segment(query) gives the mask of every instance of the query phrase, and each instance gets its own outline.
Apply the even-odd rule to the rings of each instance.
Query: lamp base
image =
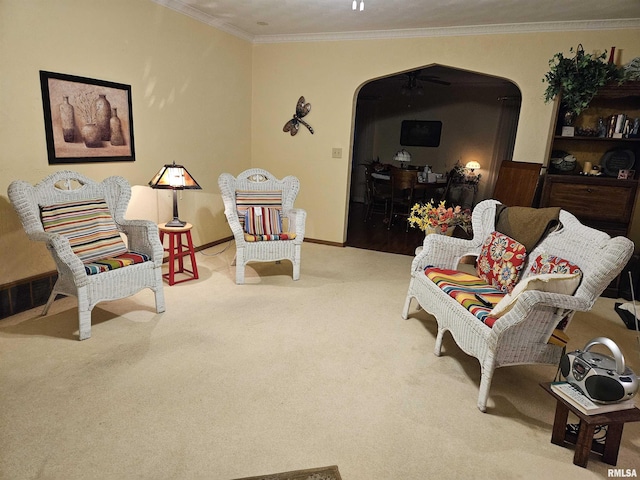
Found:
[[[168,227],[176,227],[181,228],[185,226],[187,224],[176,217],[174,217],[171,221],[166,223],[165,226]]]

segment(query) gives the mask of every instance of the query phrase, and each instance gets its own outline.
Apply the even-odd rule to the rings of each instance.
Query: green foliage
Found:
[[[606,63],[606,50],[600,55],[585,54],[580,44],[573,58],[565,58],[562,53],[556,53],[549,61],[550,70],[545,75],[542,81],[548,83],[544,96],[545,104],[555,99],[557,95],[561,95],[561,104],[566,110],[574,112],[578,115],[587,108],[600,87],[611,81],[617,81],[621,83],[624,79],[623,69],[618,69],[615,64]],[[574,52],[572,47],[570,53]]]

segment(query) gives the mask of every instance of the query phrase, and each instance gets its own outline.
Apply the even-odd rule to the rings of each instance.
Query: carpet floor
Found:
[[[550,444],[555,402],[538,384],[553,379],[556,371],[550,366],[516,366],[496,370],[486,414],[476,408],[480,376],[479,362],[463,353],[446,334],[441,358],[433,354],[437,326],[433,317],[413,307],[408,321],[401,318],[412,257],[402,255],[314,244],[303,245],[301,279],[292,282],[290,262],[248,265],[245,286],[234,285],[233,244],[219,255],[223,245],[197,253],[200,279],[165,288],[167,312],[155,314],[153,294],[148,289],[126,299],[100,303],[93,311],[91,339],[77,342],[77,311],[75,298],[57,300],[46,317],[39,316],[39,308],[0,321],[0,479],[207,479],[222,480],[306,469],[321,465],[337,465],[344,480],[501,479],[606,479],[610,467],[591,457],[587,470],[573,465],[573,450]],[[613,309],[616,299],[600,298],[591,313],[577,313],[569,329],[569,350],[581,348],[592,338],[605,335],[619,344],[634,372],[640,372],[639,349],[634,332],[627,329]],[[617,467],[640,470],[640,422],[625,426]]]

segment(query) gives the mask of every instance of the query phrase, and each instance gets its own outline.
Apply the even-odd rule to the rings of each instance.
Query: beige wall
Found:
[[[511,80],[521,89],[522,107],[514,155],[517,161],[543,162],[548,145],[554,106],[545,104],[542,98],[544,85],[541,80],[548,67],[548,60],[558,51],[569,52],[569,48],[582,42],[585,51],[609,49],[613,45],[622,50],[620,59],[624,64],[640,54],[640,30],[627,30],[473,36],[279,44],[259,44],[254,47],[253,78],[252,163],[273,170],[278,174],[293,173],[301,178],[300,205],[308,210],[307,236],[337,242],[344,242],[350,169],[349,150],[351,146],[354,103],[359,87],[371,79],[434,63],[492,75]],[[281,125],[292,114],[295,101],[301,94],[314,106],[307,118],[316,131],[313,136],[304,131],[292,138],[280,133]],[[342,159],[331,159],[331,147],[341,147],[345,153]]]
[[[267,168],[279,177],[293,173],[303,182],[298,205],[308,210],[307,237],[341,243],[345,238],[354,103],[359,86],[371,79],[431,63],[461,68],[510,79],[520,87],[523,97],[521,118],[514,156],[516,160],[542,162],[547,148],[553,107],[542,102],[542,78],[551,55],[582,43],[586,51],[616,46],[624,63],[640,54],[640,30],[445,37],[432,38],[253,45],[147,0],[0,0],[0,143],[1,147],[0,176],[0,285],[54,269],[42,246],[28,242],[7,199],[5,190],[13,178],[34,182],[63,167],[47,165],[38,70],[47,70],[130,84],[132,88],[136,161],[132,163],[82,164],[71,167],[96,180],[115,173],[123,175],[134,185],[144,185],[162,164],[174,161],[185,164],[204,189],[200,192],[185,192],[180,202],[181,217],[195,223],[194,242],[199,245],[229,236],[216,183],[220,172],[237,173],[250,166]],[[317,132],[313,135],[304,129],[294,138],[282,132],[282,126],[292,116],[298,96],[304,95],[313,107],[307,119]],[[343,148],[342,159],[330,158],[333,146]]]
[[[71,168],[97,180],[113,174],[121,174],[133,185],[145,185],[163,164],[175,161],[186,166],[202,187],[203,191],[185,191],[179,202],[181,218],[194,223],[194,242],[199,245],[229,236],[217,183],[218,175],[224,171],[237,172],[250,167],[252,47],[249,43],[147,0],[0,0],[0,241],[0,285],[55,269],[44,246],[28,241],[6,196],[6,188],[13,179],[21,179],[35,183],[54,171]],[[136,162],[48,165],[44,129],[39,69],[129,84],[132,92]],[[155,218],[158,208],[147,208],[157,193],[135,188],[131,207],[157,221],[169,221],[166,207],[161,210],[161,218]],[[166,204],[167,193],[162,191],[160,204]]]

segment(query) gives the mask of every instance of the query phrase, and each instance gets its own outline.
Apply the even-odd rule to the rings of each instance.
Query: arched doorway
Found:
[[[512,82],[502,78],[441,65],[430,65],[372,80],[361,87],[357,97],[353,142],[350,205],[346,245],[396,253],[413,254],[415,247],[421,243],[422,232],[406,230],[406,224],[388,226],[383,214],[375,214],[365,220],[366,195],[365,168],[373,162],[391,166],[396,152],[404,148],[411,154],[410,168],[423,170],[428,165],[434,173],[441,174],[448,172],[458,163],[465,165],[472,160],[478,162],[481,168],[474,172],[481,177],[470,201],[474,204],[492,194],[496,174],[502,160],[511,160],[521,103],[521,90]],[[402,122],[432,123],[441,125],[440,138],[423,141],[401,141]]]

